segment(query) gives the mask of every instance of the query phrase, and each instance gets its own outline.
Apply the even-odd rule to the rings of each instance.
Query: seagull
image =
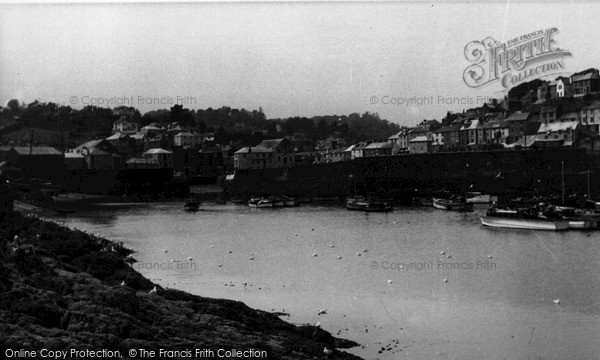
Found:
[[[390,279],[386,281],[389,283],[387,284],[391,284],[392,282],[392,280]]]
[[[157,289],[155,285],[154,288],[151,290],[150,290],[149,294],[153,294],[157,293]]]
[[[327,356],[331,355],[332,353],[333,355],[333,351],[332,350],[327,348],[326,346],[323,351],[323,353]]]
[[[559,305],[560,303],[560,299],[557,299],[553,300],[553,302],[554,304]]]
[[[446,279],[443,279],[443,282],[446,283],[448,282],[448,279],[444,278]]]
[[[167,253],[169,251],[166,249],[162,251],[165,253]]]
[[[331,243],[330,248],[334,248],[334,244],[332,244]]]
[[[364,253],[368,252],[368,249],[364,249],[363,252],[366,252]]]
[[[343,258],[341,257],[343,256],[338,256],[337,258],[338,260]]]
[[[357,256],[361,256],[361,253],[356,253]]]
[[[488,258],[491,259],[494,257],[491,255],[489,255]]]
[[[125,281],[123,280],[120,285],[123,286],[125,286]]]
[[[316,327],[320,328],[321,325],[319,321],[315,324],[315,328]]]
[[[447,253],[444,251],[443,251],[439,254],[444,255]]]
[[[254,260],[254,258],[255,257],[251,256],[250,255],[249,260]]]
[[[327,309],[318,309],[318,315],[327,314]]]
[[[218,264],[218,267],[222,267],[222,264]]]
[[[316,257],[319,255],[317,253],[313,253],[312,256],[312,257]]]
[[[194,259],[192,257],[188,257],[188,261],[192,261]]]

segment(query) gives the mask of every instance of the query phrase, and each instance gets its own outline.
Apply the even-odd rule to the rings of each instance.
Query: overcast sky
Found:
[[[460,111],[471,106],[439,104],[438,96],[457,98],[504,97],[500,83],[474,89],[467,87],[462,78],[464,69],[469,65],[463,54],[466,43],[491,36],[501,42],[533,31],[555,27],[560,31],[555,37],[559,47],[571,51],[573,57],[564,59],[567,73],[600,66],[599,3],[578,2],[515,4],[511,2],[479,3],[290,3],[160,4],[0,5],[0,104],[14,98],[28,103],[34,100],[62,103],[78,108],[99,98],[135,98],[129,103],[143,111],[169,107],[173,104],[145,104],[148,98],[169,99],[190,98],[185,106],[193,109],[224,106],[251,109],[263,108],[268,118],[376,112],[383,118],[405,125],[412,125],[425,118],[442,118],[448,110]],[[400,106],[382,104],[381,99],[386,96],[397,98],[436,98],[432,104]]]

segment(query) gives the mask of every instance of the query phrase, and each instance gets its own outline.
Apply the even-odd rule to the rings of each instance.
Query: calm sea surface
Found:
[[[545,232],[487,229],[480,225],[479,217],[485,208],[480,208],[471,213],[446,212],[429,208],[401,208],[389,214],[350,212],[341,207],[319,206],[279,209],[251,209],[246,206],[203,204],[197,213],[185,213],[180,203],[104,206],[103,209],[60,217],[71,226],[86,229],[123,243],[137,251],[135,269],[164,287],[175,288],[203,296],[240,300],[253,308],[290,313],[285,319],[293,323],[318,324],[335,335],[357,341],[363,346],[348,351],[368,359],[598,359],[600,354],[600,232]],[[559,306],[552,302],[560,298]]]

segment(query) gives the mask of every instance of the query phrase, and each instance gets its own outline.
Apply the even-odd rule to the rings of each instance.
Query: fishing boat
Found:
[[[353,198],[347,198],[346,201],[346,207],[348,210],[352,210],[365,211],[368,203],[364,197],[355,197]]]
[[[195,200],[189,200],[185,202],[184,206],[184,210],[187,211],[196,211],[199,209],[200,203],[199,201]]]
[[[544,208],[546,216],[548,216],[568,221],[569,227],[571,229],[588,230],[597,229],[600,219],[600,215],[588,210],[571,207],[549,205]]]
[[[248,201],[248,205],[251,207],[262,208],[270,208],[274,207],[274,205],[273,201],[269,198],[252,198]]]
[[[282,196],[282,197],[284,201],[284,206],[287,207],[294,207],[299,206],[299,203],[295,200],[292,198],[286,196]]]
[[[538,209],[534,208],[518,209],[503,209],[492,207],[487,211],[485,216],[481,217],[482,225],[490,227],[499,228],[525,229],[534,230],[545,230],[556,231],[569,229],[569,223],[567,220],[559,219],[553,219],[545,217],[539,213]]]
[[[454,196],[456,197],[444,198],[439,198],[433,197],[433,207],[439,209],[445,210],[460,211],[471,211],[473,208],[473,203],[468,203],[465,197],[461,196]]]

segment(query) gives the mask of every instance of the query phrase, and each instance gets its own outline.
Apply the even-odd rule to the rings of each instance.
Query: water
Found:
[[[253,308],[290,313],[285,319],[293,323],[317,323],[335,335],[359,342],[362,346],[348,351],[368,359],[597,359],[600,352],[600,232],[546,232],[488,229],[481,226],[478,219],[484,208],[468,213],[447,212],[428,208],[403,208],[387,214],[351,212],[339,207],[311,206],[281,209],[251,209],[245,206],[203,204],[198,213],[185,213],[181,203],[105,207],[102,211],[76,213],[61,219],[71,226],[87,229],[124,243],[137,251],[135,269],[165,287],[176,288],[203,296],[240,300]],[[318,315],[319,309],[327,309],[327,313]],[[552,302],[560,298],[559,306]]]

